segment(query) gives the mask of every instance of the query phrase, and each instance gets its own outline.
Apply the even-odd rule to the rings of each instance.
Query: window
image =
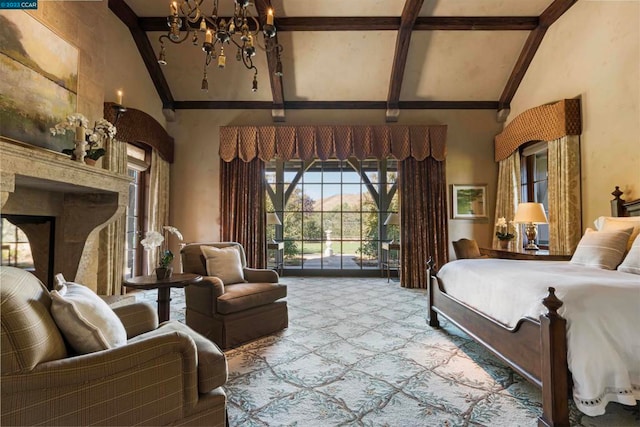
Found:
[[[145,149],[129,144],[127,148],[128,160],[128,175],[134,180],[130,183],[129,194],[129,199],[127,213],[125,254],[126,266],[124,274],[125,278],[135,277],[144,274],[143,269],[143,253],[139,244],[146,217],[145,206],[146,208],[146,180],[148,165],[147,161],[148,155]]]
[[[521,153],[521,201],[542,203],[548,218],[548,154],[547,143],[544,141],[530,143],[522,148]],[[538,224],[538,244],[541,248],[548,249],[549,241],[549,228],[548,224]]]
[[[34,264],[30,244],[26,235],[18,226],[13,224],[6,218],[2,218],[0,225],[2,246],[1,244],[2,254],[1,265],[7,265],[27,269],[34,269]]]
[[[289,271],[304,270],[305,274],[314,271],[376,271],[380,269],[379,258],[381,241],[399,237],[398,225],[383,225],[390,212],[397,212],[397,161],[391,160],[357,160],[271,161],[266,167],[267,191],[267,211],[276,211],[283,225],[268,225],[267,238],[284,241],[284,268]]]

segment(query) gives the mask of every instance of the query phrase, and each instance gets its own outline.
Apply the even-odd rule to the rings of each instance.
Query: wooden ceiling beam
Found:
[[[157,61],[155,53],[147,36],[145,31],[140,27],[138,18],[131,8],[126,4],[124,0],[108,0],[108,5],[110,10],[128,27],[153,83],[165,109],[172,109],[174,101],[171,91]],[[165,19],[165,28],[166,26],[166,17]]]
[[[270,41],[269,45],[275,48],[266,51],[269,77],[273,101],[272,112],[272,118],[274,122],[285,121],[284,98],[283,81],[281,76],[276,74],[277,63],[280,59],[280,51],[281,47],[278,41],[277,33]],[[261,22],[266,22],[267,11],[271,8],[271,4],[270,0],[255,0],[256,7]]]
[[[538,25],[529,35],[500,98],[498,107],[499,115],[505,116],[501,111],[506,110],[510,108],[510,104],[530,65],[546,33],[547,29],[571,7],[579,0],[555,0],[540,16]]]
[[[346,110],[350,109],[373,110],[382,110],[386,109],[387,105],[386,101],[284,101],[284,108],[292,110]],[[399,108],[404,109],[432,109],[436,110],[445,109],[468,110],[495,110],[498,106],[498,101],[398,101]],[[175,110],[186,109],[235,109],[242,110],[259,109],[264,110],[273,108],[273,103],[269,101],[175,101],[174,106]]]
[[[299,31],[396,31],[400,29],[401,23],[401,17],[276,17],[276,24],[278,32]],[[539,25],[539,17],[417,17],[413,29],[415,31],[431,31],[435,30],[452,31],[478,30],[487,31],[531,31]],[[139,24],[143,31],[159,31],[164,32],[168,30],[166,17],[140,17]],[[198,24],[190,24],[191,28],[198,29]]]
[[[386,119],[387,122],[394,122],[398,120],[399,114],[399,101],[400,95],[412,32],[414,24],[423,5],[423,0],[406,0],[402,13],[400,27],[397,34],[396,45],[390,80],[387,102]]]

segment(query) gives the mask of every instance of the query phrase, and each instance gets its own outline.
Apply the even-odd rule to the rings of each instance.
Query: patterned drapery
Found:
[[[126,212],[123,212],[118,218],[100,231],[99,255],[97,293],[101,295],[122,295],[122,280],[124,276],[126,227]],[[122,174],[127,174],[127,158],[126,143],[112,138],[105,145],[106,153],[102,160],[102,165],[104,169]]]
[[[413,288],[427,288],[427,261],[431,258],[434,262],[437,270],[448,261],[448,228],[445,162],[438,161],[433,158],[427,158],[421,161],[412,158],[408,158],[398,164],[400,200],[401,232],[400,246],[401,256],[400,274],[402,287]]]
[[[266,268],[266,229],[264,180],[265,168],[265,163],[257,158],[248,162],[236,159],[229,162],[221,161],[221,217],[220,232],[221,240],[238,242],[244,247],[247,260],[247,265],[253,268]]]
[[[494,224],[497,222],[498,218],[503,217],[509,221],[514,219],[515,213],[520,200],[521,175],[520,168],[520,154],[517,150],[505,159],[499,162],[499,167],[497,189],[495,216]],[[519,227],[515,227],[516,232],[516,236],[512,243],[512,248],[522,248],[522,237],[519,232]],[[496,247],[498,240],[495,234],[499,229],[494,225],[493,246]]]
[[[552,104],[543,105],[527,110],[520,114],[509,123],[502,132],[495,137],[495,158],[496,162],[506,159],[523,144],[532,141],[549,141],[558,139],[566,135],[581,135],[580,99],[566,99]]]
[[[162,158],[160,153],[153,148],[150,169],[150,181],[148,193],[148,205],[146,211],[148,215],[145,227],[145,231],[157,231],[162,232],[162,227],[169,224],[169,189],[170,167],[169,163]],[[145,251],[146,256],[145,261],[147,270],[147,274],[151,274],[158,265],[157,251]]]
[[[580,151],[579,136],[570,135],[548,142],[549,225],[550,237],[550,250],[568,255],[573,253],[581,237],[582,228],[581,223],[581,208]]]
[[[303,160],[336,158],[343,160],[353,157],[362,160],[368,158],[384,158],[393,157],[399,160],[410,158],[421,160],[431,157],[442,162],[446,156],[446,125],[418,126],[363,126],[344,126],[229,126],[220,128],[220,144],[219,153],[222,160],[228,162],[238,158],[245,162],[249,162],[256,158],[267,161],[277,158],[284,160],[298,158]]]

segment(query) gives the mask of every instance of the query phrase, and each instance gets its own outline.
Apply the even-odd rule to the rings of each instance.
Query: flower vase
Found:
[[[510,249],[509,248],[510,240],[499,240],[500,248],[506,250]]]
[[[159,267],[155,269],[155,272],[158,280],[167,279],[171,277],[172,276],[173,268],[171,267]]]
[[[74,154],[75,160],[79,162],[83,162],[86,154],[86,148],[87,144],[85,138],[86,134],[85,132],[85,128],[81,126],[77,126],[75,133],[75,142],[74,140],[75,145]]]

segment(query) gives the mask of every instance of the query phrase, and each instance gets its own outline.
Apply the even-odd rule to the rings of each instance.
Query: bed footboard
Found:
[[[549,427],[569,426],[568,405],[569,384],[568,379],[566,333],[566,321],[557,312],[562,303],[555,295],[555,288],[549,288],[549,295],[542,301],[548,311],[538,319],[524,318],[513,328],[508,328],[460,301],[447,295],[435,274],[433,261],[429,260],[427,264],[428,294],[427,324],[435,328],[440,327],[438,317],[442,315],[511,367],[522,376],[542,390],[543,410],[542,416],[538,420],[538,425]]]

